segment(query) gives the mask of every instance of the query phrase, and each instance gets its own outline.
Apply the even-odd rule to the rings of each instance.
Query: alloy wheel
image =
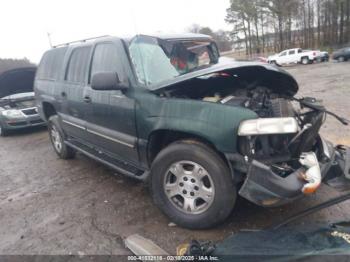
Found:
[[[171,203],[173,205],[179,210],[187,214],[199,214],[205,212],[211,205],[214,199],[215,191],[213,180],[207,170],[197,163],[190,161],[180,161],[171,165],[171,166],[167,171],[164,181],[164,190],[167,197]]]
[[[51,136],[52,142],[56,150],[56,151],[60,153],[62,149],[62,142],[63,144],[62,138],[59,132],[56,127],[56,126],[53,125],[51,128]]]

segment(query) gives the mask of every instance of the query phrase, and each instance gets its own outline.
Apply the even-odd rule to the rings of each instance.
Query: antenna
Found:
[[[51,39],[51,33],[47,32],[47,35],[50,47],[52,48],[53,47]]]

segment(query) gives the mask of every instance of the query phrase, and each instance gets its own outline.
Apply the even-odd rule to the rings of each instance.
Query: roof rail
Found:
[[[109,35],[103,35],[101,36],[95,37],[84,39],[74,41],[60,44],[56,45],[55,45],[51,48],[55,48],[63,46],[67,46],[71,44],[83,42],[85,42],[101,38],[109,37]]]

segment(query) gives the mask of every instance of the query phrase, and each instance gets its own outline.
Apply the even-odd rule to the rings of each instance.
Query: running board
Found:
[[[126,176],[134,178],[143,181],[147,179],[149,172],[140,169],[125,162],[112,157],[102,152],[78,142],[74,140],[64,141],[64,143],[70,147],[91,158],[103,164],[108,166],[118,172]]]

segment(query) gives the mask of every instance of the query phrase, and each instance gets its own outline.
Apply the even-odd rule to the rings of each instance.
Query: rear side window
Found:
[[[90,81],[92,77],[95,73],[102,72],[117,72],[120,77],[122,74],[122,69],[121,64],[118,57],[118,50],[116,46],[112,43],[102,43],[97,45],[96,45],[92,61],[90,79]]]
[[[291,50],[293,51],[289,51],[289,55],[294,55],[295,54],[295,50]]]
[[[64,59],[67,49],[68,48],[65,47],[61,48],[53,49],[45,53],[39,65],[36,76],[37,79],[46,80],[58,80],[60,74],[62,69]]]
[[[73,50],[69,61],[65,79],[69,82],[78,83],[84,83],[86,79],[90,53],[91,47],[80,47]]]

